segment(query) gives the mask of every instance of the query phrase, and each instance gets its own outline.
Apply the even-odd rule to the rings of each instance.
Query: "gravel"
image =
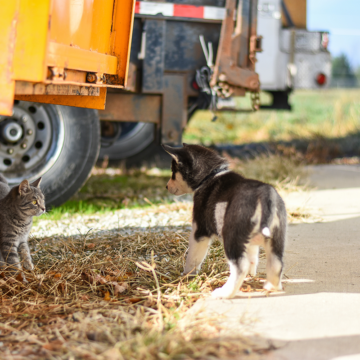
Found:
[[[83,236],[89,233],[97,233],[100,231],[118,231],[122,230],[127,232],[140,231],[151,228],[157,229],[162,232],[165,227],[183,226],[191,224],[192,208],[192,200],[186,197],[183,201],[168,205],[163,205],[142,209],[123,209],[105,213],[97,213],[89,215],[76,215],[70,216],[65,214],[61,220],[47,220],[45,216],[32,227],[31,236],[41,238],[59,235],[64,236],[72,236],[76,235]]]

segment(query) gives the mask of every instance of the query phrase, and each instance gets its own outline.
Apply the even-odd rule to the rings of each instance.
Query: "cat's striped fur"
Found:
[[[0,173],[0,267],[8,272],[12,276],[16,275],[21,269],[21,265],[28,270],[33,270],[33,265],[30,252],[28,245],[28,238],[32,225],[32,220],[33,216],[38,216],[45,212],[45,199],[40,187],[41,177],[30,185],[27,180],[23,180],[20,185],[10,189],[5,178]],[[24,281],[27,280],[23,277]]]

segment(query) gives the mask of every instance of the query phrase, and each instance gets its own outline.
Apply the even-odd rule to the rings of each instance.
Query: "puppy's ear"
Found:
[[[174,148],[167,145],[164,145],[162,144],[163,149],[178,163],[179,163],[179,153],[181,149],[182,148]]]
[[[183,144],[184,147],[188,146],[188,144],[184,143]]]

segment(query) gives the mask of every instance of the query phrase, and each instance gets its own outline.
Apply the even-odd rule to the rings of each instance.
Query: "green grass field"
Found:
[[[262,110],[252,113],[219,112],[217,122],[211,122],[212,114],[208,111],[198,111],[191,120],[185,132],[183,140],[188,143],[209,145],[216,144],[240,144],[252,142],[272,141],[300,139],[310,139],[316,137],[337,138],[360,132],[360,89],[331,89],[318,91],[300,90],[293,93],[289,99],[292,106],[292,111],[266,111]],[[236,99],[237,106],[248,109],[250,108],[250,97]],[[269,101],[269,95],[261,92],[261,102],[266,105]]]

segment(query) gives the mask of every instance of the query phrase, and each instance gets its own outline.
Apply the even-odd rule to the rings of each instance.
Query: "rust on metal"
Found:
[[[88,96],[100,96],[100,87],[90,86],[69,85],[63,84],[53,84],[31,83],[27,82],[17,81],[15,87],[15,94],[20,95],[75,95]]]
[[[90,96],[58,95],[15,95],[15,100],[34,102],[46,103],[85,108],[89,108],[101,110],[105,108],[106,99],[106,95],[107,89],[104,87],[100,87],[100,94],[97,96]]]
[[[239,87],[251,91],[258,91],[259,87],[259,79],[258,75],[255,71],[255,54],[250,53],[250,36],[256,36],[256,18],[257,0],[244,0],[240,3],[241,7],[238,11],[237,24],[235,24],[236,0],[227,0],[226,5],[226,16],[222,24],[221,32],[217,56],[211,86],[217,85],[219,81],[230,85],[230,87]],[[241,17],[238,15],[241,11]]]
[[[106,80],[105,74],[101,73],[97,73],[95,74],[96,80],[96,84],[103,84],[107,81]]]
[[[65,80],[66,76],[65,70],[64,68],[56,67],[49,67],[50,73],[50,80],[57,82]]]
[[[250,47],[249,54],[249,58],[252,63],[255,64],[256,60],[256,52],[261,52],[262,50],[262,36],[252,35],[250,38],[250,44],[249,49]]]
[[[86,77],[86,81],[90,83],[92,83],[96,82],[96,75],[93,73],[87,73]]]

